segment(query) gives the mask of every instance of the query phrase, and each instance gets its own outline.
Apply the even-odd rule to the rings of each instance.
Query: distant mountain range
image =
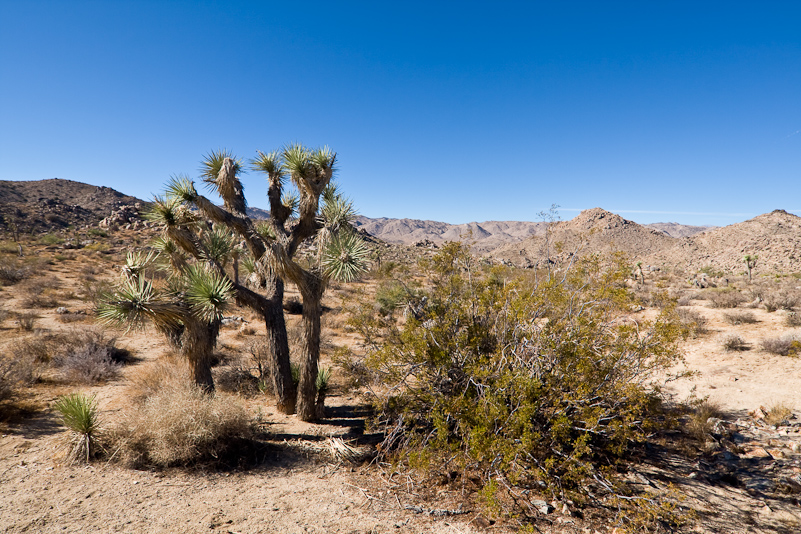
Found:
[[[801,272],[801,218],[779,209],[743,222],[723,227],[695,226],[667,223],[641,225],[598,207],[582,212],[572,220],[557,222],[550,226],[546,241],[546,223],[505,221],[475,222],[455,225],[442,222],[411,219],[370,218],[359,215],[355,222],[356,227],[385,242],[409,245],[435,246],[451,240],[466,240],[476,253],[518,266],[534,266],[548,258],[554,261],[588,253],[622,251],[633,261],[642,261],[647,265],[693,270],[709,267],[726,272],[742,271],[742,258],[746,253],[759,255],[757,270],[776,272]],[[68,180],[52,179],[37,181],[0,181],[0,227],[7,231],[13,223],[23,232],[53,231],[70,226],[81,227],[96,225],[113,212],[127,206],[146,207],[147,203],[109,188],[94,186]],[[269,217],[267,210],[247,208],[253,218]]]

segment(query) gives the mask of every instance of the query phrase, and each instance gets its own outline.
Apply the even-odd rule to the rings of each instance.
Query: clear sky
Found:
[[[244,160],[291,142],[330,146],[340,155],[339,183],[364,215],[429,219],[454,223],[491,220],[537,220],[537,213],[558,203],[562,219],[572,218],[578,210],[599,206],[639,222],[673,221],[689,224],[731,224],[780,207],[801,215],[801,2],[532,2],[346,2],[0,0],[0,180],[31,180],[57,177],[107,186],[146,199],[160,192],[167,178],[179,172],[196,177],[203,154],[224,147]],[[250,205],[266,207],[266,184],[260,174],[248,173],[243,177]]]

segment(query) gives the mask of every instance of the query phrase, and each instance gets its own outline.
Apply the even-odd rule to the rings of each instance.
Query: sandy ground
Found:
[[[318,454],[303,454],[329,436],[351,436],[360,425],[358,396],[341,389],[328,400],[334,417],[323,424],[309,424],[275,413],[269,397],[250,398],[245,403],[272,437],[260,466],[228,472],[195,470],[130,470],[113,463],[96,462],[88,466],[66,466],[62,463],[64,432],[48,409],[24,423],[0,428],[0,531],[42,533],[68,532],[183,533],[208,532],[247,533],[460,533],[513,531],[513,524],[492,523],[475,513],[455,515],[460,499],[458,488],[447,487],[419,495],[411,478],[405,483],[386,480],[387,474],[378,467],[341,465]],[[723,445],[698,462],[671,457],[664,461],[673,467],[643,465],[639,475],[651,487],[678,494],[683,504],[695,510],[699,519],[686,531],[725,533],[801,533],[801,508],[797,496],[782,497],[761,487],[773,480],[801,475],[801,458],[792,445],[801,445],[801,422],[783,428],[768,428],[748,419],[747,412],[778,402],[800,409],[801,358],[773,356],[760,349],[760,340],[794,331],[784,326],[782,313],[753,309],[757,324],[732,326],[723,321],[724,310],[709,309],[696,301],[694,308],[709,319],[709,333],[688,341],[684,346],[688,368],[698,371],[698,376],[673,383],[668,389],[680,400],[693,393],[717,402],[731,417],[733,453]],[[138,362],[125,368],[122,379],[99,387],[37,386],[32,394],[41,405],[49,405],[58,395],[76,389],[97,394],[104,417],[111,421],[126,404],[127,376],[157,359],[167,347],[153,330],[121,336],[121,345],[134,349]],[[554,513],[537,525],[540,532],[614,532],[613,524],[589,524],[567,514]],[[56,321],[55,310],[40,310],[37,327],[52,330],[89,327],[91,322],[66,325]],[[65,291],[77,289],[80,265],[54,267],[53,271],[63,282]],[[746,340],[751,350],[728,353],[721,348],[722,337],[734,331]],[[239,350],[250,337],[225,329],[220,344],[228,350]],[[0,325],[0,346],[20,335],[10,318]],[[5,309],[19,309],[18,297],[4,289]],[[72,309],[88,309],[87,303],[74,299],[64,303]],[[727,470],[735,470],[738,483],[726,483]],[[259,336],[264,326],[253,323]]]

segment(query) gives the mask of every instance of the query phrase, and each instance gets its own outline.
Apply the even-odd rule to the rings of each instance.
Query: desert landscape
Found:
[[[637,532],[794,533],[801,529],[801,425],[796,402],[801,382],[801,219],[781,209],[726,227],[643,226],[596,207],[564,222],[452,224],[357,217],[350,224],[367,248],[364,271],[349,281],[331,279],[320,303],[319,362],[315,359],[316,407],[307,417],[282,408],[264,319],[245,303],[244,291],[210,322],[218,329],[210,365],[213,393],[204,392],[198,363],[152,319],[131,326],[103,319],[113,294],[131,278],[166,287],[171,278],[154,256],[176,258],[158,239],[170,235],[152,214],[160,205],[111,190],[63,180],[0,182],[3,239],[0,245],[0,356],[0,527],[6,532],[335,532],[347,533],[422,532]],[[393,386],[376,355],[401,332],[438,331],[416,317],[431,317],[442,271],[435,270],[449,254],[477,276],[507,281],[557,279],[581,264],[601,277],[617,268],[623,274],[611,282],[621,298],[603,328],[631,325],[641,329],[605,330],[619,341],[632,334],[632,352],[641,340],[664,339],[666,365],[630,375],[650,387],[658,383],[660,410],[642,434],[625,435],[623,456],[599,448],[584,461],[590,470],[576,486],[501,476],[481,463],[441,462],[435,442],[392,442],[405,428],[387,423]],[[308,297],[288,274],[282,302],[291,360],[302,375],[308,343]],[[97,421],[84,433],[71,429],[59,404],[72,395],[95,400]],[[233,205],[203,207],[201,194],[192,193],[202,216],[239,213]],[[312,266],[319,236],[311,233],[298,253]],[[221,265],[226,277],[244,279],[230,262]],[[250,210],[252,221],[269,221],[270,211]],[[430,402],[452,395],[439,384]],[[401,383],[423,395],[415,380]],[[301,224],[294,217],[286,220],[289,231]],[[224,173],[219,165],[210,176],[217,181]],[[507,486],[488,493],[497,479]],[[647,330],[663,320],[666,330]],[[200,235],[212,238],[211,223]]]

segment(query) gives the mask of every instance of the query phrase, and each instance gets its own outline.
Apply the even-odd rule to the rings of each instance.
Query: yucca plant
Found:
[[[317,394],[316,408],[317,410],[317,417],[322,419],[325,415],[325,399],[329,390],[330,379],[331,377],[331,372],[330,368],[325,367],[319,369],[316,380]]]
[[[367,265],[370,255],[370,250],[366,244],[358,235],[351,231],[342,231],[331,239],[325,248],[322,258],[322,265],[325,276],[337,280],[348,282],[355,279],[367,270]]]
[[[74,393],[57,398],[53,408],[60,414],[62,424],[72,433],[68,446],[67,460],[71,463],[82,462],[88,462],[95,453],[97,448],[100,431],[100,423],[98,413],[96,397],[93,395],[89,396],[78,393]]]
[[[184,265],[183,269],[170,278],[166,289],[157,290],[152,283],[141,278],[137,280],[126,278],[114,292],[105,295],[98,311],[99,318],[107,324],[125,327],[129,329],[142,327],[149,322],[153,324],[160,330],[191,364],[195,383],[204,390],[210,392],[215,389],[211,369],[222,314],[234,294],[232,283],[221,273],[205,265],[197,264]]]
[[[151,219],[162,225],[168,238],[189,257],[206,264],[224,279],[227,244],[220,255],[216,234],[208,233],[196,219],[211,220],[221,232],[232,234],[246,246],[247,254],[240,257],[249,274],[247,285],[239,284],[236,255],[234,258],[234,276],[227,294],[236,296],[238,302],[251,308],[264,317],[271,354],[271,374],[280,412],[295,413],[296,399],[290,364],[288,341],[282,306],[285,280],[298,284],[303,300],[304,340],[297,399],[297,412],[302,420],[314,420],[317,416],[317,363],[319,356],[321,300],[329,279],[351,280],[363,271],[369,254],[364,244],[352,230],[351,222],[356,213],[352,204],[329,185],[335,172],[336,153],[327,147],[311,149],[295,143],[273,152],[260,152],[249,163],[251,169],[267,175],[270,219],[259,226],[247,216],[244,189],[238,175],[243,171],[241,162],[225,149],[209,152],[201,166],[201,179],[223,199],[223,208],[198,193],[192,180],[180,175],[172,177],[166,187],[166,198],[157,197]],[[318,249],[310,264],[297,263],[294,258],[301,244],[313,239]],[[209,293],[202,296],[212,308],[187,303],[196,319],[199,310],[216,309],[216,304],[209,301]],[[294,185],[298,193],[283,190],[286,183]],[[186,302],[188,292],[175,291]],[[205,321],[214,315],[200,315]]]

